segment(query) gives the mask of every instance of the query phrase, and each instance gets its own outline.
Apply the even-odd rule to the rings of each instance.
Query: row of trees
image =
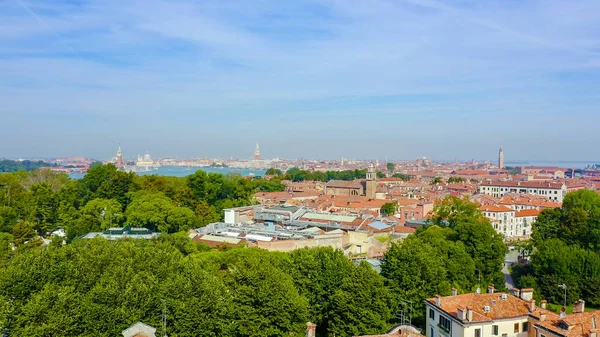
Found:
[[[144,227],[157,231],[173,233],[220,220],[224,208],[253,204],[253,194],[259,191],[283,191],[285,186],[276,180],[250,179],[237,175],[224,175],[199,171],[185,178],[152,175],[142,176],[118,171],[113,164],[93,166],[81,180],[70,180],[67,175],[46,170],[0,174],[0,232],[12,233],[17,225],[19,230],[29,232],[31,228],[41,235],[59,227],[65,228],[70,239],[88,232],[125,224],[137,227]]]
[[[532,243],[533,249],[529,247],[533,252],[530,265],[518,267],[514,269],[519,287],[532,287],[536,289],[536,295],[538,299],[545,299],[553,303],[563,303],[564,289],[558,288],[558,284],[566,284],[569,304],[581,298],[596,308],[600,306],[600,296],[596,290],[600,283],[600,195],[593,191],[587,190],[581,190],[567,194],[564,199],[563,206],[557,209],[546,209],[541,212],[533,228]]]
[[[256,249],[236,249],[218,252],[205,252],[205,247],[196,244],[184,235],[165,235],[153,240],[121,240],[112,242],[101,239],[79,240],[67,246],[52,245],[46,249],[37,247],[21,252],[5,267],[0,267],[0,331],[10,332],[10,336],[115,336],[138,320],[160,328],[163,300],[167,310],[167,335],[172,336],[303,336],[308,321],[316,322],[320,336],[346,336],[382,333],[393,324],[397,303],[393,294],[385,285],[385,280],[366,263],[356,266],[339,251],[328,248],[303,249],[288,253],[274,253]]]
[[[42,167],[48,167],[53,165],[42,161],[29,161],[31,160],[16,161],[5,159],[0,160],[0,172],[7,172],[28,171],[32,171],[38,169]]]

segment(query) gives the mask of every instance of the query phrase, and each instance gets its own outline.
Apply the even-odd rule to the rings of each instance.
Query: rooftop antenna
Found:
[[[567,292],[567,285],[564,283],[557,286],[564,289],[564,304],[562,309],[561,310],[560,317],[562,318],[566,317],[566,310]]]
[[[161,300],[163,305],[162,322],[163,333],[163,337],[167,337],[166,330],[166,319],[167,315],[166,310],[166,302],[163,298],[163,300]]]

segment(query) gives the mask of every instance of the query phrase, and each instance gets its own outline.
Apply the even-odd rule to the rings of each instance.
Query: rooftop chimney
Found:
[[[544,322],[547,316],[544,312],[543,314],[540,314],[539,320],[540,322]]]
[[[489,294],[493,294],[495,289],[493,284],[490,284],[488,287],[488,292]]]
[[[517,288],[513,288],[513,295],[519,297],[520,297],[520,290]]]
[[[529,302],[529,310],[530,312],[534,312],[536,308],[535,299],[531,299]]]
[[[440,306],[441,299],[440,295],[437,295],[436,293],[435,298],[435,302],[436,306]]]
[[[465,308],[459,307],[457,309],[457,315],[458,319],[463,320],[463,322],[466,318],[466,315]]]
[[[540,306],[542,307],[540,308],[546,309],[547,304],[547,300],[542,300]]]
[[[530,288],[525,288],[527,289],[521,289],[521,294],[520,298],[526,301],[533,299],[533,293],[534,289]]]
[[[466,308],[467,312],[467,321],[472,321],[473,319],[473,312],[471,308],[468,307]]]
[[[457,294],[457,289],[456,288],[452,288],[452,296],[456,296]]]
[[[316,337],[316,329],[317,325],[315,323],[309,322],[307,324],[306,337]]]
[[[574,304],[573,311],[573,313],[583,313],[585,310],[585,301],[580,299]]]

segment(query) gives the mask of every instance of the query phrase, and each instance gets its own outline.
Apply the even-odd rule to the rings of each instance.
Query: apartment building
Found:
[[[563,182],[559,181],[493,181],[489,180],[481,183],[479,187],[479,193],[490,195],[496,198],[502,197],[507,193],[530,194],[536,196],[541,196],[551,201],[562,203],[563,199],[567,192],[567,187]]]
[[[426,307],[426,337],[569,337],[598,337],[597,323],[600,323],[600,311],[585,312],[585,304],[584,300],[579,300],[573,305],[573,314],[558,314],[546,309],[546,301],[541,301],[541,305],[537,306],[533,296],[533,289],[513,289],[513,294],[503,293],[495,293],[493,286],[489,286],[487,294],[471,293],[458,295],[454,289],[452,296],[442,297],[438,295],[425,301]]]
[[[546,312],[546,309],[537,309],[533,297],[533,289],[524,289],[516,296],[505,293],[496,293],[491,285],[486,294],[472,293],[457,295],[455,289],[452,296],[440,297],[439,295],[426,301],[427,316],[426,321],[426,337],[486,337],[490,336],[513,337],[528,337],[531,328],[529,316],[536,314],[536,310]]]

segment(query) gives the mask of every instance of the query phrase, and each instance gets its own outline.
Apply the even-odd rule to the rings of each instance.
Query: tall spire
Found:
[[[504,155],[502,147],[501,146],[499,150],[498,165],[499,169],[503,169],[504,167]]]
[[[256,160],[260,160],[260,150],[258,142],[257,141],[256,146],[254,153],[253,159]]]
[[[116,165],[117,167],[121,167],[124,166],[122,155],[121,147],[120,144],[119,144],[117,152],[117,161]]]

